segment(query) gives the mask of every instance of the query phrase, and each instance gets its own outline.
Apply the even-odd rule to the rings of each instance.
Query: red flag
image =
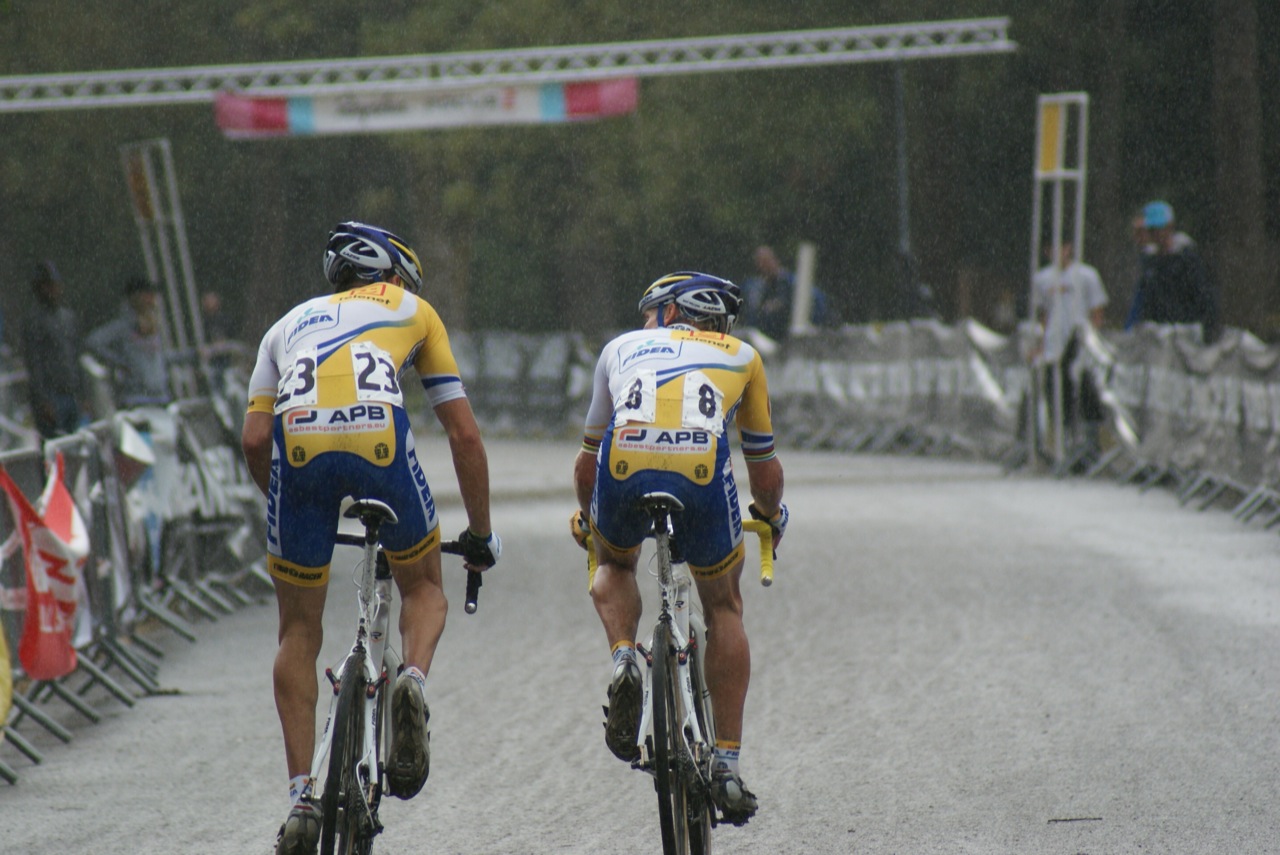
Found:
[[[76,601],[76,580],[88,553],[87,530],[62,480],[63,458],[59,452],[40,503],[45,512],[44,517],[31,505],[4,469],[0,466],[0,485],[5,491],[21,540],[25,558],[28,601],[22,636],[19,643],[19,660],[28,676],[36,680],[53,680],[71,673],[76,668],[76,653],[72,639]]]

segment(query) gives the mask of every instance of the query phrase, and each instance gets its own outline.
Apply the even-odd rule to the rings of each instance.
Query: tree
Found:
[[[1258,82],[1258,14],[1255,0],[1216,0],[1213,40],[1213,129],[1216,197],[1218,284],[1226,323],[1255,328],[1259,320],[1273,316],[1280,307],[1276,294],[1276,247],[1268,245],[1266,234],[1265,180],[1262,156],[1262,116]]]

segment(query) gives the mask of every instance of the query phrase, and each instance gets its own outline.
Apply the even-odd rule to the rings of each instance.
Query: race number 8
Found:
[[[704,429],[718,435],[722,432],[724,420],[723,409],[723,393],[703,372],[693,371],[684,376],[682,423],[684,427]]]
[[[305,406],[316,406],[318,399],[316,379],[316,371],[318,363],[318,352],[316,348],[308,348],[299,351],[279,382],[275,410],[278,414],[287,408]]]
[[[615,405],[615,421],[620,423],[625,422],[654,422],[656,415],[656,375],[652,370],[639,370],[627,380]]]
[[[350,347],[353,364],[357,399],[361,401],[376,401],[401,406],[404,399],[398,381],[398,371],[390,354],[371,342],[355,342]]]

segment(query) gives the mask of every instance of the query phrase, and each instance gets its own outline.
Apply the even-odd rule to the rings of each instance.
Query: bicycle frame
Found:
[[[702,696],[695,697],[691,661],[701,674],[703,651],[698,639],[705,639],[705,627],[700,613],[691,607],[693,584],[689,574],[670,560],[669,543],[674,530],[670,512],[655,512],[655,538],[658,542],[656,577],[659,583],[660,601],[659,621],[667,623],[676,652],[677,677],[676,682],[681,696],[677,708],[683,713],[682,730],[694,761],[701,774],[714,742],[714,733],[704,733],[695,711],[700,703],[710,713],[710,696],[704,690]],[[643,738],[652,734],[653,721],[652,684],[652,657],[663,652],[652,649],[656,632],[650,637],[650,647],[640,649],[650,666],[645,672],[645,686],[640,727],[641,766],[652,766],[652,740]],[[715,729],[708,714],[707,730]],[[665,531],[658,531],[657,526],[665,526]],[[705,688],[705,679],[700,682]]]
[[[335,845],[341,840],[341,852],[365,855],[371,851],[372,839],[383,830],[377,812],[385,787],[385,764],[391,715],[387,687],[400,670],[401,657],[388,643],[393,576],[377,535],[382,525],[397,523],[395,512],[386,504],[372,499],[356,499],[343,515],[359,520],[365,529],[363,535],[336,534],[334,543],[361,547],[364,556],[355,575],[357,591],[357,625],[354,643],[335,671],[325,669],[333,692],[326,721],[314,753],[311,768],[312,781],[321,781],[322,828],[320,848],[323,855],[332,855]],[[479,572],[468,573],[466,611],[474,614],[480,582]],[[462,554],[461,543],[452,541],[440,543],[441,552]],[[349,721],[358,709],[358,728]],[[335,741],[341,748],[335,755]]]
[[[312,780],[326,779],[337,714],[339,694],[343,680],[362,677],[367,688],[364,694],[361,740],[354,771],[361,784],[360,791],[367,825],[375,836],[381,829],[376,812],[384,789],[382,747],[386,728],[385,687],[398,669],[399,657],[388,645],[392,576],[377,539],[378,530],[382,520],[375,515],[373,520],[349,511],[347,516],[359,516],[365,527],[365,535],[355,536],[338,533],[336,543],[360,546],[363,550],[363,558],[355,577],[357,592],[357,627],[354,642],[336,669],[325,669],[332,688],[332,696],[325,726],[317,745],[311,768]],[[362,503],[358,502],[351,507],[358,509]]]
[[[676,531],[673,515],[684,509],[677,497],[666,493],[648,493],[641,502],[653,521],[650,534],[656,542],[657,569],[649,571],[659,580],[660,611],[647,647],[636,644],[646,663],[641,716],[637,740],[639,757],[631,766],[654,775],[663,830],[663,850],[670,855],[700,855],[710,850],[709,830],[717,824],[717,815],[710,798],[711,770],[715,741],[713,707],[704,674],[705,623],[693,600],[694,582],[682,565],[671,560],[670,542]],[[772,529],[764,521],[743,521],[743,528],[758,535],[760,542],[761,584],[767,587],[773,582]],[[593,584],[596,565],[594,544],[587,542],[589,587]],[[674,687],[674,697],[668,697],[668,683]],[[662,683],[660,695],[654,683]]]

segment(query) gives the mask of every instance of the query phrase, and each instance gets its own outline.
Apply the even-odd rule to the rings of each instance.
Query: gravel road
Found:
[[[1010,476],[985,463],[783,452],[792,521],[773,588],[746,587],[746,609],[754,662],[743,757],[744,773],[763,806],[748,828],[716,830],[716,850],[739,853],[1280,853],[1280,539],[1217,511],[1195,512],[1164,492],[1093,482]],[[478,615],[461,611],[463,575],[455,559],[446,582],[454,607],[428,686],[433,732],[432,776],[418,800],[385,802],[380,853],[660,853],[656,807],[650,780],[613,759],[603,744],[600,709],[609,672],[606,643],[586,593],[581,554],[567,535],[573,444],[493,442],[494,521],[505,542],[504,558],[483,586]],[[66,747],[30,723],[21,728],[46,754],[37,768],[8,746],[1,755],[22,773],[18,786],[0,785],[0,851],[7,853],[269,853],[286,807],[283,755],[270,688],[275,609],[263,603],[199,627],[195,645],[159,628],[150,638],[165,650],[160,679],[173,693],[141,699],[133,709],[91,692],[105,716],[94,726],[54,701],[47,708],[76,733]],[[334,572],[323,663],[332,665],[348,642],[353,596],[345,573]],[[431,472],[449,536],[465,524],[446,465]]]

